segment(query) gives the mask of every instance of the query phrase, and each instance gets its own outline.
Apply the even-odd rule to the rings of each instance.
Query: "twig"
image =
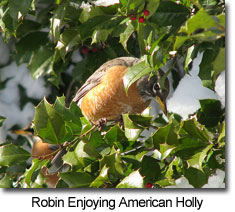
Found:
[[[70,98],[70,95],[72,87],[75,82],[74,78],[70,83],[66,93],[66,98],[65,102],[67,103],[69,98]]]

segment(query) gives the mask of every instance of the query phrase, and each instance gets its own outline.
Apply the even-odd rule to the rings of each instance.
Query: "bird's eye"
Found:
[[[155,83],[153,87],[154,90],[156,91],[160,89],[160,87],[159,83]]]

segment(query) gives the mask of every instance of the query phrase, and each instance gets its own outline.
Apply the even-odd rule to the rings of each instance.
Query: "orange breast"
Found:
[[[35,158],[47,155],[53,152],[49,147],[49,144],[47,143],[42,142],[42,140],[41,140],[37,142],[33,145],[32,151],[32,155],[34,159]],[[47,158],[45,159],[51,159],[49,158],[51,157]]]
[[[132,84],[128,90],[128,94],[126,94],[124,87],[123,81],[123,77],[127,71],[127,67],[121,66],[116,66],[109,69],[104,77],[102,78],[101,83],[89,91],[83,98],[81,104],[81,109],[84,115],[93,123],[97,121],[102,118],[106,118],[108,120],[115,120],[119,119],[121,114],[129,112],[132,113],[140,113],[148,106],[150,102],[145,103],[138,93],[137,86],[136,88],[136,83]]]

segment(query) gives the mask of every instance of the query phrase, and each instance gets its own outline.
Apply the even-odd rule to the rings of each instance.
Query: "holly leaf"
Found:
[[[36,158],[34,159],[33,160],[31,166],[29,169],[27,169],[24,175],[24,181],[27,185],[29,187],[34,183],[36,178],[37,178],[37,176],[42,168],[43,167],[45,167],[49,161],[50,160],[43,160],[41,161]]]
[[[90,184],[90,187],[98,188],[104,185],[105,184],[112,183],[109,181],[108,172],[109,168],[106,167],[106,164],[101,170],[98,177]]]
[[[224,111],[222,110],[220,101],[211,99],[202,99],[204,100],[199,100],[201,107],[197,114],[198,122],[199,122],[207,127],[214,127],[222,120],[224,113]]]
[[[69,188],[78,188],[89,187],[90,183],[94,180],[93,179],[90,174],[89,174],[85,172],[69,172],[65,173],[60,173],[59,176],[67,185],[68,183]]]
[[[50,20],[51,23],[50,28],[50,32],[52,36],[54,42],[56,43],[59,39],[60,33],[60,29],[67,10],[68,3],[66,2],[64,3],[62,3],[56,10],[55,12],[54,10],[54,14],[53,16]]]
[[[120,42],[123,46],[126,51],[128,52],[127,47],[127,42],[132,34],[135,30],[135,28],[133,24],[129,23],[125,29],[124,32],[123,31],[120,35]]]
[[[82,167],[86,167],[91,164],[91,163],[97,159],[96,157],[98,157],[99,159],[100,156],[97,150],[90,144],[90,146],[87,142],[83,141],[80,141],[76,147],[74,151],[75,153],[75,155],[79,163]]]
[[[136,171],[131,172],[128,176],[121,180],[121,182],[115,187],[118,188],[144,188],[144,182],[143,178],[140,174],[138,170]]]
[[[159,161],[149,156],[147,156],[145,155],[142,160],[141,165],[141,167],[139,171],[141,175],[145,177],[145,179],[150,179],[155,181],[155,180],[159,179],[161,175],[161,171],[160,166],[158,163]]]
[[[192,120],[186,120],[182,122],[181,123],[181,133],[183,129],[185,131],[186,131],[188,135],[192,136],[192,137],[200,140],[204,142],[204,143],[208,143],[210,137],[207,130],[206,130],[204,126],[200,125],[195,119],[190,119]]]
[[[100,166],[102,169],[105,165],[108,169],[109,167],[108,173],[112,175],[113,176],[113,180],[116,181],[116,179],[122,178],[124,174],[122,164],[121,158],[119,153],[117,152],[112,152],[108,155],[105,155],[100,161]]]
[[[184,22],[187,18],[190,13],[188,9],[182,5],[181,4],[177,4],[173,2],[169,1],[161,1],[159,6],[156,11],[152,16],[150,19],[150,21],[156,23],[160,26],[170,26],[170,25],[174,26],[178,26]]]
[[[66,134],[67,134],[68,130],[65,125],[65,123],[63,119],[60,114],[55,109],[52,105],[47,102],[46,98],[44,98],[35,109],[34,124],[34,128],[36,135],[40,136],[43,140],[45,142],[51,143],[53,144],[57,144],[65,142],[68,138]]]
[[[19,164],[25,161],[30,157],[31,157],[31,154],[27,151],[20,147],[12,144],[8,144],[6,145],[0,146],[0,166],[8,166],[16,164]]]
[[[104,137],[106,142],[111,146],[115,143],[118,142],[120,142],[126,138],[123,130],[117,125],[116,125],[112,127],[107,131],[106,135],[105,133],[105,137]]]
[[[0,188],[11,188],[12,187],[12,183],[13,181],[11,177],[12,176],[10,176],[6,173],[0,180]]]
[[[208,177],[205,173],[198,169],[191,167],[187,169],[186,169],[185,173],[185,177],[188,179],[189,183],[195,187],[196,188],[200,188],[205,184],[208,182]]]
[[[188,160],[187,161],[190,167],[192,167],[200,170],[203,171],[202,166],[203,163],[205,158],[206,158],[208,152],[213,146],[214,145],[210,144],[201,151],[192,156],[192,158]]]
[[[203,57],[201,62],[199,66],[200,68],[198,76],[199,76],[202,81],[203,86],[204,86],[212,90],[214,89],[214,82],[212,76],[213,71],[213,67],[212,63],[214,60],[214,55],[215,53],[213,49],[206,49],[204,53],[203,52]]]
[[[220,48],[219,52],[212,64],[213,66],[214,73],[213,74],[213,80],[215,81],[222,71],[223,72],[225,69],[225,48]]]
[[[192,34],[194,32],[199,29],[202,29],[207,30],[217,26],[216,22],[213,18],[212,16],[211,16],[202,8],[191,18],[187,20],[186,24],[186,28],[183,28],[179,31],[187,32],[188,34]]]
[[[38,78],[46,74],[50,74],[53,73],[53,62],[52,64],[54,53],[53,51],[43,46],[44,47],[40,47],[37,51],[34,52],[29,64],[28,63],[28,67],[33,78]]]
[[[9,13],[13,19],[13,20],[18,21],[19,18],[23,15],[23,16],[26,15],[31,7],[31,5],[33,0],[26,0],[22,1],[14,0],[9,0]]]
[[[122,116],[124,124],[125,131],[125,135],[129,141],[136,141],[139,136],[143,130],[143,128],[137,125],[130,119],[129,114],[122,114]]]
[[[129,68],[123,79],[124,85],[126,92],[127,92],[130,86],[136,81],[143,76],[151,72],[153,70],[148,66],[146,66],[144,61],[141,62]]]
[[[174,131],[174,125],[173,123],[169,123],[168,125],[161,127],[159,127],[155,133],[151,136],[153,139],[154,148],[155,146],[158,149],[160,149],[160,144],[167,144],[171,146],[174,146],[178,144],[177,134]]]

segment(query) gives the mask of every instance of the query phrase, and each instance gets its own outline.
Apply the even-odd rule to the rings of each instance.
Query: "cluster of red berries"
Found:
[[[144,23],[145,19],[145,17],[149,16],[150,13],[149,10],[145,9],[143,12],[143,16],[142,14],[138,19],[139,24],[140,23]],[[133,14],[129,14],[131,15],[129,16],[131,21],[135,21],[137,19],[137,15]]]
[[[94,53],[96,53],[98,51],[98,47],[90,47],[92,48],[85,46],[84,45],[81,49],[82,54],[87,55],[89,52],[90,51]]]

